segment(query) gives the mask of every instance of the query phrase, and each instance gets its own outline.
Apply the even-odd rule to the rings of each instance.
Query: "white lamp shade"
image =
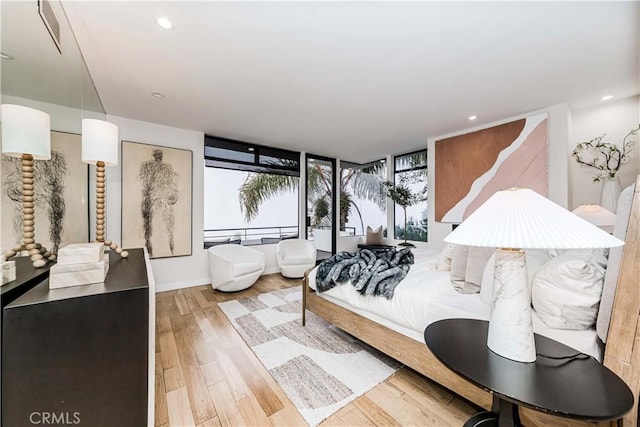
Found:
[[[621,246],[625,243],[616,238],[530,189],[510,189],[497,192],[491,197],[444,239],[448,243],[470,246],[508,248],[576,249],[605,248]]]
[[[20,157],[24,154],[31,154],[35,160],[49,160],[51,157],[50,116],[44,112],[31,108],[18,105],[8,104],[3,104],[0,108],[2,124],[2,153],[15,157]]]
[[[82,161],[91,164],[95,164],[99,161],[104,162],[106,166],[118,165],[118,127],[111,123],[105,121],[93,119],[82,119]]]
[[[616,215],[610,211],[599,205],[595,204],[588,204],[582,205],[572,211],[575,214],[596,226],[601,227],[614,227],[616,220]]]

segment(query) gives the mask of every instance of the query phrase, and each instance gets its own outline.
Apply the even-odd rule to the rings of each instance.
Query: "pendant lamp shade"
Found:
[[[528,249],[583,249],[606,248],[622,246],[624,242],[616,238],[530,189],[516,188],[497,192],[444,239],[448,243],[471,246]]]
[[[19,105],[7,104],[3,104],[0,108],[1,119],[2,123],[2,153],[15,157],[20,157],[24,154],[29,154],[36,160],[48,160],[51,158],[50,141],[50,115],[35,109]]]
[[[95,164],[100,161],[104,162],[105,166],[113,166],[118,164],[118,127],[111,123],[105,121],[93,119],[82,119],[82,161],[89,164]]]

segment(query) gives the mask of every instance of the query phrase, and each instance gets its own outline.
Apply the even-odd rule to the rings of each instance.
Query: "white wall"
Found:
[[[545,112],[549,114],[548,155],[549,187],[548,198],[566,208],[569,202],[568,187],[568,167],[569,151],[567,146],[570,130],[569,122],[570,118],[567,104],[561,104],[540,110],[509,118],[496,122],[484,124],[445,135],[429,138],[427,143],[428,151],[428,192],[430,196],[428,208],[428,247],[432,249],[440,249],[445,245],[443,240],[451,231],[451,224],[435,223],[434,197],[435,191],[435,141],[446,138],[502,124],[531,115]]]
[[[572,133],[569,143],[569,153],[573,150],[578,143],[588,141],[596,137],[606,134],[602,142],[613,143],[621,147],[624,136],[640,122],[640,99],[637,95],[618,100],[613,100],[585,108],[572,110]],[[570,163],[571,200],[568,208],[573,209],[582,204],[599,203],[602,183],[593,183],[594,169],[580,166],[572,157]],[[640,172],[640,146],[637,135],[635,139],[636,143],[632,153],[632,159],[621,167],[617,175],[623,189],[635,182],[637,176]]]
[[[192,226],[192,255],[188,256],[157,259],[150,260],[156,282],[156,288],[158,292],[173,289],[210,283],[206,252],[203,248],[204,207],[203,203],[204,163],[204,133],[171,127],[109,115],[106,119],[118,126],[120,140],[184,149],[193,151]],[[106,202],[107,228],[106,236],[110,239],[119,242],[121,241],[121,170],[121,166],[107,168],[107,198]]]

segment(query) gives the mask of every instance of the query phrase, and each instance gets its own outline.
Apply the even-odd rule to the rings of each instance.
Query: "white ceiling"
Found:
[[[621,98],[638,94],[640,2],[435,2],[419,3],[379,2],[197,2],[175,1],[143,2],[70,2],[63,3],[107,113],[204,132],[210,134],[362,162],[425,147],[427,138],[506,118],[543,107],[566,102],[575,106],[597,103],[605,93]],[[157,15],[167,15],[175,26],[172,31],[161,30],[154,21]],[[166,94],[164,100],[150,96],[154,90]],[[473,113],[479,117],[473,124],[466,119]]]

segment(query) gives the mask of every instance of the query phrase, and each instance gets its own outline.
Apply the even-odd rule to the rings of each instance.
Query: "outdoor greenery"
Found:
[[[411,240],[426,240],[426,220],[420,222],[425,222],[423,229],[421,224],[416,224],[412,221],[408,224],[406,208],[427,200],[427,190],[425,170],[416,170],[418,171],[407,172],[397,175],[398,182],[386,181],[382,184],[387,196],[397,205],[403,208],[404,216],[404,229],[402,230],[396,225],[396,235],[403,235],[405,241],[400,245],[409,246],[414,246],[407,241],[411,235]],[[411,184],[420,184],[425,183],[424,187],[417,191],[411,189]],[[415,238],[416,234],[424,238]],[[424,230],[424,236],[422,236],[422,230]]]
[[[340,196],[340,227],[344,228],[354,210],[363,222],[361,215],[354,201],[355,198],[370,200],[384,210],[385,206],[385,196],[381,189],[381,185],[386,165],[378,162],[368,167],[360,169],[343,169],[339,180]],[[259,173],[250,173],[247,177],[240,190],[239,197],[240,207],[246,222],[252,221],[258,214],[260,205],[267,200],[279,194],[297,189],[299,178],[290,176]],[[312,220],[314,226],[331,226],[331,206],[332,182],[331,169],[320,163],[311,163],[307,170],[307,176],[309,193],[308,197],[312,211]]]

